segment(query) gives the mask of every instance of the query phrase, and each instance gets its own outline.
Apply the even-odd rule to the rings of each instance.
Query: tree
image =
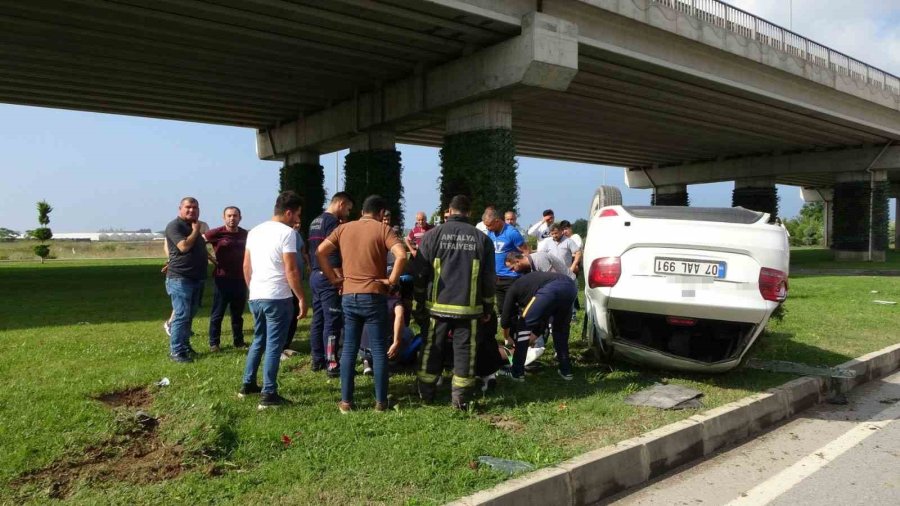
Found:
[[[824,206],[822,202],[813,202],[804,204],[798,217],[785,221],[785,226],[790,234],[790,244],[793,246],[806,246],[821,245],[824,240]]]
[[[5,240],[14,239],[20,236],[20,232],[6,228],[0,227],[0,240]]]
[[[586,237],[588,227],[588,223],[586,219],[581,218],[576,220],[572,225],[572,230],[574,234],[578,234],[582,237]]]
[[[50,223],[49,215],[53,209],[46,201],[43,200],[38,202],[36,206],[38,213],[38,221],[41,226],[36,229],[28,231],[29,236],[34,239],[41,241],[41,244],[34,246],[34,253],[41,258],[42,265],[50,253],[50,247],[45,243],[52,238],[52,230],[46,226]]]

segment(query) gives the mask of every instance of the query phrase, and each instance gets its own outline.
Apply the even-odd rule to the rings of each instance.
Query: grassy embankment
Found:
[[[471,464],[480,454],[520,460],[542,467],[689,416],[698,411],[667,412],[624,405],[623,397],[660,380],[701,389],[707,407],[717,406],[783,383],[792,376],[745,369],[718,376],[676,374],[615,363],[613,372],[586,359],[578,361],[573,382],[563,382],[553,372],[551,354],[545,354],[548,367],[522,385],[503,382],[470,413],[452,412],[446,390],[439,405],[423,406],[414,393],[414,377],[403,373],[391,378],[391,393],[397,409],[383,415],[372,412],[372,380],[360,377],[356,388],[360,411],[344,417],[338,414],[339,385],[308,369],[308,347],[302,338],[294,343],[302,355],[282,364],[281,392],[297,404],[277,411],[257,412],[254,400],[236,399],[245,354],[228,347],[217,356],[205,352],[211,289],[195,325],[194,345],[202,354],[192,365],[170,363],[161,323],[170,310],[156,260],[111,260],[90,262],[6,263],[0,267],[0,380],[4,386],[0,393],[0,502],[44,502],[50,497],[66,497],[84,503],[295,503],[299,504],[440,503],[501,482],[506,476]],[[769,333],[752,352],[758,357],[832,365],[897,342],[898,307],[872,304],[872,299],[900,300],[900,278],[814,276],[793,278],[784,320],[771,323]],[[131,419],[138,408],[160,418],[160,426],[148,432],[138,431]],[[579,321],[573,328],[574,357],[584,353]],[[164,376],[172,380],[169,387],[152,386]],[[309,320],[303,321],[298,336],[307,336]],[[249,314],[244,325],[250,335]]]

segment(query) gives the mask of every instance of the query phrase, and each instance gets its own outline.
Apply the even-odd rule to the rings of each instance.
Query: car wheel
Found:
[[[609,185],[602,185],[595,190],[595,193],[591,201],[591,207],[588,215],[589,219],[593,217],[599,209],[607,206],[620,205],[622,204],[622,197],[621,192],[617,187]]]

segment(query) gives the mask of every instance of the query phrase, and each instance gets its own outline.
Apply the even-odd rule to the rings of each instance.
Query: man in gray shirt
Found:
[[[563,235],[561,225],[555,222],[549,229],[550,236],[539,243],[537,249],[538,252],[547,252],[559,258],[574,274],[578,273],[580,263],[582,254],[581,249],[569,238]]]
[[[571,279],[575,280],[575,274],[556,256],[546,252],[536,252],[528,254],[516,251],[507,253],[506,262],[507,267],[516,272],[523,275],[533,271],[536,272],[554,272],[567,275]]]
[[[169,258],[166,274],[166,289],[171,299],[173,311],[170,327],[170,357],[173,361],[183,363],[192,361],[190,339],[192,321],[199,307],[203,284],[206,277],[207,253],[205,240],[201,232],[198,201],[192,197],[184,197],[179,204],[179,215],[166,226],[165,236]]]

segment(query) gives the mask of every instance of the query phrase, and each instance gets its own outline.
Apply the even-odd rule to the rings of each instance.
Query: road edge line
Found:
[[[579,505],[595,503],[716,451],[727,445],[741,442],[825,400],[829,384],[823,377],[805,376],[768,390],[704,412],[629,439],[591,451],[560,463],[520,476],[449,503],[459,506],[492,505]],[[842,380],[842,390],[846,392],[866,382],[883,377],[900,368],[900,343],[840,364],[836,368],[856,371],[856,378]]]

